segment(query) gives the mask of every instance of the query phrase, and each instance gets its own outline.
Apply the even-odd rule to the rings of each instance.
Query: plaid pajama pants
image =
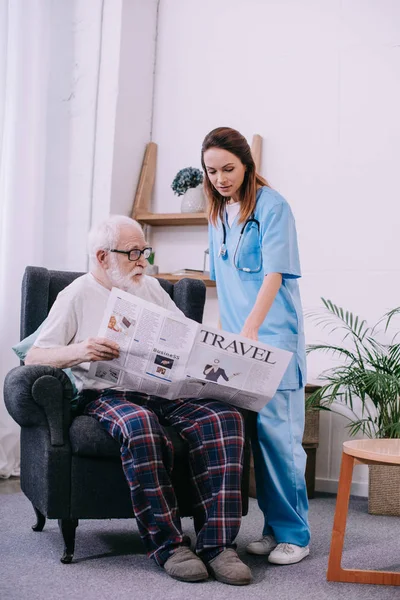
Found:
[[[233,407],[214,400],[166,400],[155,397],[143,397],[133,392],[123,392],[115,390],[105,390],[84,406],[84,413],[97,419],[113,438],[120,443],[122,465],[130,490],[133,508],[139,531],[148,555],[162,566],[168,558],[175,547],[184,543],[176,497],[170,479],[173,462],[173,448],[157,417],[161,417],[170,425],[174,427],[189,446],[189,462],[194,498],[194,522],[197,535],[196,552],[206,561],[211,560],[224,548],[234,546],[234,540],[240,528],[242,508],[241,501],[241,483],[244,441],[244,427],[242,415]]]

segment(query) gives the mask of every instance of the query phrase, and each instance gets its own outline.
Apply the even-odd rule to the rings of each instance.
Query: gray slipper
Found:
[[[206,567],[199,557],[194,554],[187,546],[178,546],[164,564],[164,570],[172,577],[181,581],[190,582],[205,581],[208,577],[208,572]]]
[[[227,548],[208,563],[209,572],[213,575],[215,579],[221,582],[232,585],[247,585],[251,582],[252,578],[251,572],[248,566],[243,563],[233,548]]]

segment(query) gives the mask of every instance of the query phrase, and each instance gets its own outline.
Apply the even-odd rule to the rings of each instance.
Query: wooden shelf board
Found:
[[[215,287],[216,283],[207,276],[201,273],[191,274],[180,274],[162,273],[157,274],[153,277],[164,279],[171,282],[171,283],[175,283],[182,279],[186,278],[193,279],[197,279],[203,281],[207,287]]]
[[[135,215],[136,221],[150,225],[207,225],[208,222],[206,213],[143,213]]]

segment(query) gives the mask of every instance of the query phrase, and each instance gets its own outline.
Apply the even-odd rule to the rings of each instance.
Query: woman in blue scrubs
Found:
[[[305,477],[306,455],[302,446],[304,423],[304,388],[306,381],[305,345],[301,302],[297,280],[301,276],[294,218],[286,200],[268,185],[267,181],[257,174],[249,145],[240,133],[230,128],[222,127],[209,132],[202,145],[202,165],[205,173],[204,186],[209,202],[210,277],[216,280],[222,329],[293,352],[293,357],[274,397],[257,416],[257,439],[253,440],[253,447],[258,503],[264,515],[265,521],[261,539],[251,542],[246,548],[250,554],[268,555],[269,562],[276,564],[292,564],[300,561],[309,554],[310,531],[308,521],[308,504]]]

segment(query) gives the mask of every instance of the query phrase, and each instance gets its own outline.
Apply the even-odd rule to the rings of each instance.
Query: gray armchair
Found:
[[[102,428],[98,421],[87,415],[76,416],[71,407],[72,383],[62,370],[46,366],[21,366],[10,371],[5,380],[4,389],[5,404],[10,414],[21,427],[21,489],[32,503],[37,519],[33,531],[42,531],[47,518],[58,519],[65,546],[61,562],[68,563],[72,562],[75,546],[75,534],[79,519],[126,518],[134,517],[127,483],[123,474],[118,443]],[[82,273],[51,271],[36,267],[27,267],[22,283],[21,339],[33,333],[46,317],[58,293]],[[191,490],[187,483],[190,478],[186,444],[172,427],[164,427],[173,442],[175,457],[172,481],[177,497],[181,516],[192,516]],[[187,316],[199,322],[202,320],[205,298],[205,285],[199,280],[183,279],[174,285],[164,280],[159,282]],[[246,441],[244,471],[242,483],[243,514],[247,514],[249,477],[250,446],[248,435]]]

